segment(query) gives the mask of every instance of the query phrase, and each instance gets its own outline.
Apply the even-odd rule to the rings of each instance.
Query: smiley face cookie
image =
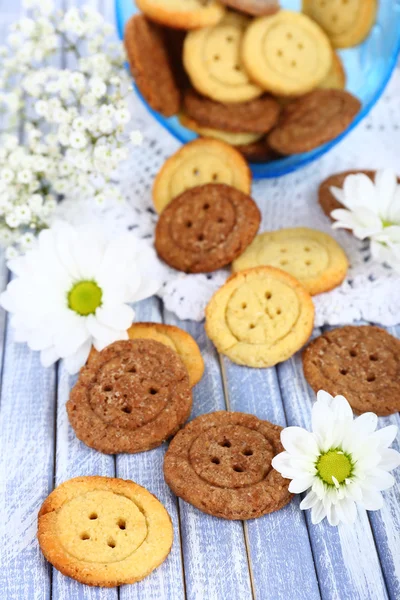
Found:
[[[171,200],[190,188],[210,183],[222,183],[232,186],[246,194],[250,194],[251,186],[251,172],[247,163],[240,153],[227,144],[218,140],[206,139],[198,139],[185,145],[167,160],[159,172],[153,184],[153,200],[155,208],[159,213],[168,205]]]
[[[348,268],[348,260],[343,250],[332,237],[320,231],[307,228],[292,228],[259,234],[241,255],[233,262],[232,267],[233,272],[237,272],[262,265],[271,266],[284,270],[297,279],[311,295],[317,294],[331,290],[341,284],[346,275]]]
[[[168,27],[187,30],[212,26],[219,22],[224,15],[225,9],[218,1],[214,0],[136,0],[136,5],[146,16],[152,20]]]
[[[136,339],[115,342],[96,354],[80,372],[78,380],[71,392],[67,405],[68,418],[78,438],[90,447],[108,454],[141,452],[157,447],[164,441],[174,435],[179,428],[189,417],[192,404],[192,397],[187,370],[178,354],[165,345],[150,339]]]
[[[263,137],[263,134],[258,133],[238,132],[233,132],[220,130],[200,125],[193,119],[182,113],[179,117],[180,123],[185,127],[195,132],[202,137],[216,139],[224,142],[232,146],[239,146],[254,143]]]
[[[288,481],[272,468],[272,459],[283,450],[280,440],[281,427],[259,419],[253,415],[235,412],[221,411],[199,416],[178,433],[172,441],[165,456],[164,467],[165,480],[175,494],[204,512],[224,519],[251,519],[280,509],[290,501],[291,495],[288,490]]]
[[[209,184],[188,190],[173,200],[162,213],[157,224],[155,238],[155,245],[158,255],[168,264],[174,268],[189,273],[211,272],[231,263],[248,245],[254,238],[259,227],[261,216],[258,208],[252,198],[230,186],[222,184]]]
[[[305,95],[290,103],[284,110],[279,125],[268,134],[268,142],[272,149],[281,154],[288,155],[307,152],[335,138],[347,129],[361,108],[361,104],[359,100],[344,90],[318,89]]]
[[[41,507],[38,518],[38,541],[45,558],[62,573],[84,584],[95,586],[111,587],[135,582],[144,578],[163,562],[169,553],[173,542],[173,527],[167,511],[157,498],[144,488],[131,481],[114,478],[93,476],[75,478],[61,484],[50,494]]]
[[[259,368],[272,366],[289,358],[305,344],[312,332],[314,317],[314,306],[309,294],[300,283],[288,274],[272,267],[257,267],[234,275],[214,294],[206,309],[206,332],[215,345],[218,351],[228,356],[234,363]]]
[[[303,12],[316,21],[325,30],[334,46],[338,48],[344,48],[354,46],[360,44],[366,37],[370,31],[375,21],[378,4],[377,0],[303,0]]]
[[[243,39],[241,54],[244,65],[251,78],[260,86],[266,90],[282,96],[292,96],[304,94],[316,87],[327,75],[330,69],[332,61],[332,49],[328,38],[318,25],[304,15],[288,11],[280,11],[276,15],[255,19],[247,29]]]
[[[240,54],[240,50],[244,33],[249,23],[249,18],[229,11],[218,25],[190,32],[185,39],[183,58],[184,66],[195,89],[199,92],[219,102],[228,103],[245,102],[261,96],[263,92],[262,88],[256,85],[249,77],[243,66]]]
[[[303,366],[306,379],[315,392],[322,389],[333,395],[344,395],[357,414],[371,411],[382,417],[400,411],[400,341],[382,329],[374,326],[346,326],[327,332],[310,343],[303,355]]]

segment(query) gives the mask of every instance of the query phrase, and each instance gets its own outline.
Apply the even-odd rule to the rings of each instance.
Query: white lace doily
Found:
[[[331,174],[349,169],[374,169],[390,167],[400,173],[399,155],[400,141],[400,69],[398,67],[382,99],[365,120],[335,148],[321,159],[300,171],[276,179],[254,181],[252,194],[261,209],[263,217],[260,231],[297,226],[306,226],[326,231],[335,237],[344,248],[352,265],[343,286],[314,298],[316,309],[316,326],[350,323],[362,319],[388,326],[400,323],[400,276],[384,266],[372,261],[369,254],[368,243],[360,242],[348,233],[333,231],[327,218],[322,212],[317,202],[317,190],[320,183]],[[109,205],[94,214],[93,204],[76,201],[65,203],[61,208],[62,214],[73,222],[86,220],[105,219],[108,227],[117,231],[128,228],[152,244],[156,219],[151,200],[151,187],[155,176],[165,159],[178,149],[180,144],[149,115],[139,99],[135,97],[132,112],[134,116],[133,126],[144,133],[144,143],[133,150],[130,159],[121,173],[121,184],[127,200],[125,205]],[[159,294],[168,309],[182,319],[202,320],[204,309],[213,292],[221,286],[229,273],[228,269],[209,274],[187,275],[163,266],[164,285]]]

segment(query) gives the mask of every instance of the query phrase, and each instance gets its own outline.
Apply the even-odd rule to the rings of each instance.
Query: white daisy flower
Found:
[[[15,341],[27,342],[31,349],[40,351],[42,366],[48,366],[64,357],[67,370],[71,373],[77,372],[85,363],[93,344],[98,351],[115,341],[128,338],[127,330],[134,318],[134,311],[127,303],[141,300],[154,294],[160,288],[160,283],[151,277],[155,258],[154,252],[144,243],[128,233],[109,241],[103,231],[90,226],[73,227],[63,221],[57,221],[51,228],[40,233],[37,246],[22,256],[10,262],[9,266],[15,275],[0,298],[0,304],[12,314],[11,323],[15,330]]]
[[[310,490],[300,505],[301,510],[311,509],[312,524],[317,524],[326,517],[330,525],[336,526],[341,521],[345,523],[353,523],[357,515],[356,503],[367,510],[379,510],[383,505],[383,498],[380,492],[393,486],[395,481],[389,471],[400,465],[400,453],[389,448],[397,433],[397,427],[392,425],[376,431],[378,419],[374,413],[365,413],[354,420],[352,410],[347,400],[342,396],[333,397],[325,391],[320,391],[317,396],[317,400],[312,409],[312,433],[299,427],[288,427],[281,432],[281,440],[286,451],[275,456],[271,464],[284,477],[292,480],[289,486],[289,491],[296,494]]]

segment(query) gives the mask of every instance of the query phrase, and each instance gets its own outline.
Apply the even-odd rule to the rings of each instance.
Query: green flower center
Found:
[[[342,483],[351,476],[353,468],[353,464],[349,456],[339,449],[332,449],[320,456],[316,464],[316,468],[319,475],[322,480],[329,485],[334,485],[333,476],[339,484]]]
[[[93,281],[80,281],[72,287],[68,294],[68,305],[70,309],[83,316],[86,316],[90,314],[94,314],[96,310],[102,304],[102,289]]]

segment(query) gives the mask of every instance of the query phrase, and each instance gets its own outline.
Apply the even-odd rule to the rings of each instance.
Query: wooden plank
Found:
[[[172,519],[174,530],[174,542],[172,550],[166,561],[148,577],[133,586],[123,586],[120,590],[120,600],[159,600],[166,599],[183,600],[185,596],[180,536],[179,518],[176,498],[172,494],[164,480],[162,468],[164,455],[167,445],[163,444],[162,446],[150,451],[133,455],[121,454],[117,456],[117,476],[127,479],[132,479],[149,490],[164,504]],[[161,322],[160,304],[157,299],[153,298],[135,305],[136,316],[135,320],[144,321]]]
[[[384,599],[388,597],[384,580],[366,511],[358,510],[359,516],[354,526],[346,526],[342,524],[338,527],[332,527],[325,521],[315,526],[311,522],[310,511],[306,511],[306,516],[311,544],[318,577],[322,599],[339,600],[345,598],[365,600]],[[311,431],[311,408],[316,397],[304,379],[300,352],[292,358],[277,367],[278,378],[288,424],[303,427]]]
[[[0,572],[0,589],[7,592],[8,598],[36,600],[44,600],[50,597],[50,567],[43,558],[36,539],[37,523],[37,514],[41,504],[52,488],[54,449],[55,368],[41,368],[38,353],[31,352],[25,344],[14,344],[13,331],[8,327],[6,341],[1,398],[0,429],[0,448],[1,508],[2,568]]]
[[[379,511],[372,511],[368,513],[375,541],[376,546],[388,591],[389,597],[393,599],[400,599],[400,468],[396,468],[392,473],[396,480],[396,483],[394,487],[383,492],[385,502],[383,508]],[[400,418],[399,413],[386,417],[379,418],[379,428],[395,424],[398,428],[398,435],[392,446],[395,450],[400,451]],[[390,333],[400,339],[400,327],[387,329]]]
[[[179,500],[187,596],[188,600],[227,599],[250,600],[252,596],[251,584],[242,522],[222,520],[205,514],[184,501]],[[203,324],[186,321],[178,321],[172,314],[164,312],[165,322],[178,326],[188,331],[197,340],[205,362],[205,373],[201,381],[194,389],[192,418],[201,414],[226,409],[219,360],[212,343],[206,336]]]
[[[299,509],[299,498],[295,498],[290,504],[279,511],[257,519],[251,520],[244,524],[248,542],[248,548],[253,577],[253,585],[256,599],[270,598],[286,600],[291,597],[300,600],[312,600],[320,598],[318,583],[304,515]],[[258,417],[286,427],[286,420],[277,376],[276,369],[254,369],[237,366],[224,356],[222,364],[230,410],[254,414]]]

